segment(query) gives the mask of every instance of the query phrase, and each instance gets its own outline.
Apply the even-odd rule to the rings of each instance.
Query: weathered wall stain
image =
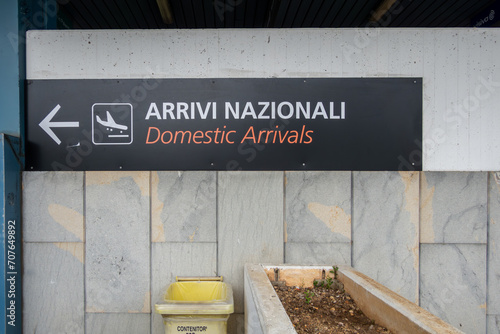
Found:
[[[86,241],[84,239],[85,235],[84,230],[84,219],[83,215],[75,210],[59,204],[51,203],[48,207],[48,211],[51,217],[59,224],[68,231],[74,235],[82,241]]]
[[[52,243],[58,248],[68,252],[78,260],[79,262],[84,263],[84,244],[79,242],[74,243],[72,242],[63,242],[61,243]]]
[[[327,206],[320,203],[312,202],[308,204],[309,211],[315,215],[319,219],[334,233],[338,233],[350,239],[351,239],[351,215],[346,213],[343,209],[337,206]]]
[[[142,196],[149,197],[149,172],[137,171],[102,171],[96,172],[92,171],[90,172],[86,172],[86,180],[87,186],[98,185],[108,185],[113,183],[123,178],[127,177],[131,177],[140,190]]]
[[[420,198],[421,196],[420,207],[420,243],[431,243],[435,242],[435,236],[433,222],[433,199],[435,190],[435,186],[429,187],[424,171],[421,174],[421,191]]]
[[[158,191],[159,181],[159,177],[158,172],[152,172],[151,177],[151,222],[152,226],[151,233],[151,242],[166,242],[164,228],[161,217],[162,212],[164,207],[164,203],[159,199]]]

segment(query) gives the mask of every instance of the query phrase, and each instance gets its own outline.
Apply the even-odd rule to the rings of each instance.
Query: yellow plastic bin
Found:
[[[175,283],[170,284],[164,296],[163,303],[154,304],[156,312],[162,315],[165,327],[165,334],[181,333],[190,334],[223,334],[227,333],[227,321],[230,314],[234,312],[233,292],[231,286],[223,281],[222,277],[177,277]]]

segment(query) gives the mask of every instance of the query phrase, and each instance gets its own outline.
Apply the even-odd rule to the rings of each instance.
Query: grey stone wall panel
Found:
[[[488,273],[488,314],[500,314],[500,173],[490,173],[489,182],[489,215],[488,246],[488,261],[487,265]]]
[[[149,172],[87,172],[86,179],[86,231],[87,235],[86,250],[86,312],[135,312],[150,313],[150,208],[149,191]]]
[[[150,331],[150,318],[149,314],[118,313],[87,313],[86,318],[86,333],[126,334],[149,333]]]
[[[287,242],[285,245],[285,263],[291,264],[310,265],[351,265],[351,243],[305,243]]]
[[[350,243],[351,239],[351,172],[292,171],[286,172],[285,195],[286,205],[285,214],[287,242],[341,242]]]
[[[23,333],[30,333],[42,332],[47,333],[67,333],[84,334],[84,243],[25,243],[23,251],[24,268],[23,281]]]
[[[216,242],[216,171],[195,171],[179,172],[163,171],[159,172],[152,172],[152,242]]]
[[[233,286],[235,302],[235,313],[243,313],[243,267],[245,263],[280,263],[284,262],[283,249],[283,172],[219,172],[218,215],[219,219],[218,234],[218,266],[219,274],[224,276],[229,283]]]
[[[420,297],[421,306],[450,324],[467,333],[485,333],[486,329],[486,245],[476,244],[421,244]]]
[[[403,296],[413,302],[418,302],[419,243],[418,236],[418,194],[419,174],[415,172],[353,172],[353,240],[352,259],[353,267]]]
[[[422,174],[421,191],[421,212],[420,239],[422,243],[486,243],[487,239],[487,173],[473,172],[426,172]]]
[[[27,242],[84,242],[83,190],[83,172],[25,172],[23,175],[23,240]]]

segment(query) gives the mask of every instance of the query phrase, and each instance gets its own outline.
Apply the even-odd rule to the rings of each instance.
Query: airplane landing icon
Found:
[[[131,104],[127,103],[95,103],[92,107],[92,121],[93,143],[96,145],[127,145],[132,143],[133,139],[133,109]]]
[[[107,121],[103,121],[98,114],[97,116],[96,114],[96,119],[98,123],[102,124],[102,125],[107,127],[112,131],[113,129],[126,130],[128,129],[128,127],[124,125],[117,124],[114,120],[109,111],[106,111],[107,119]]]

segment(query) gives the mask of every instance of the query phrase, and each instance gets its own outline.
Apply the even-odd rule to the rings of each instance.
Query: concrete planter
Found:
[[[246,264],[244,278],[245,328],[247,334],[253,334],[296,333],[296,332],[270,281],[281,281],[290,286],[312,287],[314,279],[324,278],[332,267],[324,266],[303,266]],[[396,333],[464,333],[370,278],[348,266],[339,266],[338,277],[343,284],[346,291],[354,299],[358,306],[366,315],[377,323]]]

